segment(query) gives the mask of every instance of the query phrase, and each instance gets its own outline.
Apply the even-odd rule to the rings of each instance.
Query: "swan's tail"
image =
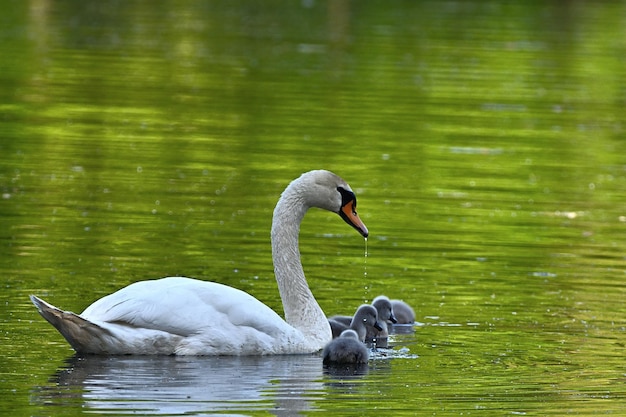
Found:
[[[98,346],[102,346],[103,338],[111,335],[109,331],[87,320],[72,312],[61,310],[39,298],[31,294],[30,299],[37,308],[40,314],[61,333],[64,337],[75,350],[80,353],[96,353],[99,351]]]

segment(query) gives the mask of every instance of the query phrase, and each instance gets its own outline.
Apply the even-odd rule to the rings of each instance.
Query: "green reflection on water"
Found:
[[[268,234],[273,205],[286,183],[303,171],[324,166],[347,178],[359,196],[359,211],[371,231],[365,273],[362,239],[331,215],[314,211],[302,224],[302,259],[313,290],[327,313],[345,313],[380,293],[410,301],[424,325],[404,342],[419,359],[399,359],[373,365],[362,383],[339,400],[315,398],[318,409],[350,412],[361,402],[363,415],[379,410],[438,412],[501,411],[543,414],[617,412],[625,407],[622,351],[625,343],[624,216],[624,6],[615,2],[583,3],[416,2],[318,3],[178,2],[157,8],[132,2],[94,3],[6,2],[0,34],[1,69],[0,214],[3,220],[0,267],[6,283],[2,321],[6,358],[1,366],[2,408],[26,415],[45,413],[28,398],[32,387],[44,384],[71,352],[62,338],[35,313],[26,296],[34,292],[65,308],[79,312],[92,301],[136,280],[179,274],[218,281],[244,289],[281,311],[269,254]]]

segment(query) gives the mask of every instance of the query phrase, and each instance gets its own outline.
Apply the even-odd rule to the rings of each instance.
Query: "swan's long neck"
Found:
[[[284,309],[286,322],[303,333],[307,339],[313,342],[318,339],[321,347],[333,338],[326,316],[312,294],[305,277],[301,262],[298,243],[300,224],[308,208],[303,195],[304,191],[298,182],[294,181],[283,193],[274,211],[271,235],[273,257],[275,274]]]

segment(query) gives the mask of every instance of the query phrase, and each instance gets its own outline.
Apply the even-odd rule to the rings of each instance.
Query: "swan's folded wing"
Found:
[[[240,290],[220,284],[179,277],[160,279],[135,283],[97,301],[85,310],[80,316],[95,323],[103,322],[128,325],[134,327],[158,330],[186,337],[192,335],[217,329],[225,330],[232,327],[246,326],[268,334],[283,332],[288,325],[271,309],[250,295]]]

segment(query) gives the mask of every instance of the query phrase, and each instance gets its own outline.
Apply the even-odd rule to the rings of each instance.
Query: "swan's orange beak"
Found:
[[[356,211],[356,200],[352,199],[342,206],[340,210],[340,215],[346,222],[357,230],[364,237],[368,237],[369,232],[367,228],[361,220],[358,215]]]

